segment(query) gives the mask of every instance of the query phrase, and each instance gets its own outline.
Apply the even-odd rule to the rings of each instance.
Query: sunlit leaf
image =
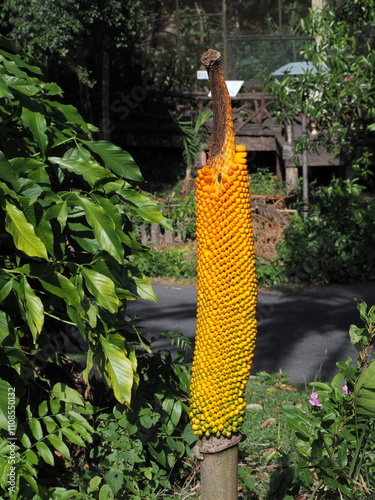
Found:
[[[39,237],[35,234],[34,227],[27,220],[23,212],[14,205],[8,201],[6,201],[6,230],[13,236],[13,240],[16,247],[28,255],[38,257],[45,259],[48,259],[46,247]]]
[[[114,172],[124,178],[137,181],[142,181],[143,179],[138,166],[130,154],[119,147],[107,141],[83,141],[92,151],[100,156],[106,166],[107,166]]]
[[[131,402],[131,392],[133,384],[133,369],[131,361],[128,358],[125,350],[111,343],[105,337],[100,337],[100,341],[105,358],[105,367],[109,376],[114,393],[115,396],[118,401],[129,406]]]
[[[112,280],[106,276],[86,267],[82,267],[81,271],[84,277],[87,288],[94,297],[98,305],[103,307],[113,313],[117,312],[120,302],[116,293],[114,284]]]
[[[112,177],[112,174],[105,168],[95,161],[91,159],[85,158],[78,158],[50,157],[49,160],[53,163],[57,163],[60,167],[68,169],[70,171],[82,176],[87,182],[93,188],[97,182],[103,179]]]
[[[94,234],[100,245],[101,249],[106,251],[119,262],[123,264],[124,258],[124,252],[121,241],[112,218],[106,212],[103,207],[98,205],[86,197],[77,195],[79,202],[84,209],[87,220],[93,230]]]

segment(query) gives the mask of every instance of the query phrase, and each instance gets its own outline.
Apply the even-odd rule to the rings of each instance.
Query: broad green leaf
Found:
[[[35,439],[39,441],[39,440],[43,439],[44,435],[42,427],[40,422],[37,418],[33,417],[28,422],[29,427]]]
[[[100,489],[99,494],[99,500],[112,500],[115,498],[113,493],[109,485],[108,484],[104,484]]]
[[[69,305],[73,306],[79,311],[82,316],[84,316],[84,311],[81,304],[80,296],[76,289],[69,279],[63,275],[55,271],[54,273],[46,274],[41,276],[37,276],[44,289],[49,292],[57,296],[65,299]]]
[[[92,196],[93,200],[97,203],[97,205],[102,207],[105,211],[107,215],[109,215],[112,219],[118,232],[122,232],[122,216],[117,207],[111,201],[104,197],[93,193]]]
[[[11,88],[11,90],[15,90],[25,95],[30,96],[34,95],[39,92],[39,88],[34,83],[29,82],[34,80],[31,79],[19,78],[20,77],[10,76],[6,74],[3,74],[2,77],[5,82],[7,86]]]
[[[81,141],[85,144],[95,153],[101,157],[105,165],[109,167],[114,172],[122,177],[130,180],[139,181],[139,182],[143,180],[141,173],[138,166],[130,154],[119,147],[107,141]]]
[[[20,285],[18,289],[18,297],[26,319],[34,340],[34,344],[36,344],[38,335],[41,333],[44,322],[44,308],[41,300],[34,292],[34,291],[29,284],[25,276],[21,276]]]
[[[17,178],[14,172],[12,164],[8,161],[4,154],[0,150],[0,178],[7,182],[9,182],[15,190],[18,190],[20,186]]]
[[[42,457],[45,462],[52,466],[54,465],[54,458],[52,453],[48,446],[43,442],[36,442],[36,447],[38,451],[40,456]]]
[[[99,476],[95,476],[90,480],[89,485],[87,491],[87,493],[90,493],[98,490],[100,484],[102,480],[103,479]]]
[[[82,176],[91,187],[95,187],[95,184],[100,180],[113,177],[110,171],[102,166],[94,160],[85,158],[73,158],[75,159],[60,157],[50,157],[48,160],[59,165],[60,167],[68,169],[70,171]]]
[[[61,438],[55,434],[51,434],[47,436],[48,440],[55,449],[63,455],[66,459],[70,459],[70,453],[68,448]]]
[[[5,81],[3,79],[1,74],[0,76],[0,96],[1,98],[5,97],[6,98],[13,99],[14,97],[13,93],[11,91]]]
[[[10,422],[8,418],[8,410],[9,398],[11,394],[13,398],[13,389],[11,385],[6,381],[0,378],[0,428],[3,429],[8,430],[8,422]],[[12,406],[13,409],[13,405]]]
[[[19,68],[19,66],[14,62],[16,61],[9,61],[2,56],[1,55],[0,60],[9,73],[11,73],[15,76],[28,79],[29,77],[27,73]]]
[[[158,300],[153,289],[151,284],[148,278],[144,276],[140,277],[134,276],[132,278],[136,286],[136,295],[140,297],[141,298],[149,300],[156,302],[158,302]]]
[[[33,158],[23,157],[16,157],[9,160],[10,165],[11,164],[13,169],[18,175],[22,173],[27,173],[29,176],[32,171],[38,171],[42,170],[44,172],[47,165],[43,162],[40,161]],[[47,173],[44,179],[49,185],[49,178]]]
[[[361,374],[358,379],[355,385],[354,390],[354,400],[355,408],[358,413],[370,415],[375,418],[375,362],[372,362]]]
[[[39,257],[48,260],[47,250],[44,244],[39,237],[35,234],[34,227],[27,220],[23,212],[14,205],[8,201],[6,201],[6,230],[12,235],[15,246],[28,255],[34,257]]]
[[[67,121],[71,123],[80,125],[83,130],[87,133],[91,133],[88,125],[84,120],[81,115],[76,108],[72,105],[63,104],[57,101],[52,101],[46,100],[47,103],[52,107],[57,109],[62,112]]]
[[[85,402],[81,394],[76,390],[63,383],[59,382],[54,385],[51,391],[53,397],[59,400],[84,406]]]
[[[82,267],[81,271],[84,277],[87,288],[94,297],[98,305],[103,307],[113,313],[117,312],[120,302],[115,290],[115,286],[112,280],[106,276],[86,267]]]
[[[48,142],[48,138],[46,133],[47,129],[47,125],[43,106],[38,103],[28,102],[27,105],[22,108],[21,118],[23,123],[31,132],[35,141],[36,141],[40,148],[43,155],[45,154],[46,149]]]
[[[27,59],[29,55],[21,46],[19,43],[12,39],[1,36],[1,45],[2,47],[1,54],[9,59],[13,61],[20,67],[26,68],[32,73],[36,74],[41,75],[42,73],[41,69],[37,66],[31,65],[25,62],[24,58]]]
[[[114,494],[118,493],[122,486],[124,480],[122,471],[114,468],[112,467],[107,471],[105,475],[105,479]]]
[[[100,341],[105,358],[105,368],[108,374],[116,399],[123,404],[130,406],[131,398],[131,394],[133,383],[133,368],[131,362],[126,355],[126,351],[111,343],[101,335]]]
[[[112,218],[106,212],[103,208],[84,196],[76,195],[79,203],[84,209],[87,220],[93,230],[95,237],[98,241],[101,249],[106,251],[120,263],[124,263],[124,252],[121,241],[118,234],[118,231]]]

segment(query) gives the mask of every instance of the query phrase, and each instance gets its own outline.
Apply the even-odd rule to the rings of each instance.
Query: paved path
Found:
[[[252,374],[263,370],[271,373],[281,370],[288,375],[291,382],[312,382],[318,375],[323,380],[328,380],[337,372],[336,361],[346,361],[348,356],[355,357],[356,353],[349,340],[348,333],[350,324],[362,325],[354,299],[363,300],[370,306],[375,305],[375,282],[344,286],[333,285],[299,292],[277,293],[259,293],[258,316],[259,322],[257,343]],[[139,325],[144,333],[149,337],[153,336],[157,337],[160,332],[174,331],[182,333],[190,339],[194,339],[195,330],[196,292],[195,288],[160,285],[153,285],[159,303],[141,300],[129,303],[128,310],[130,314],[135,314],[140,317]],[[168,342],[160,341],[154,345],[160,348],[168,347]]]

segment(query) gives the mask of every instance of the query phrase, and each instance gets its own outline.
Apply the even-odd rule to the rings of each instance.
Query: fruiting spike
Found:
[[[196,183],[197,253],[198,296],[197,311],[197,326],[194,357],[192,371],[190,413],[193,432],[200,436],[230,437],[240,431],[246,404],[244,397],[246,384],[250,373],[256,336],[256,316],[257,286],[248,175],[245,146],[236,146],[230,97],[219,65],[220,53],[210,50],[201,57],[207,69],[211,86],[214,121],[207,165],[199,170]]]

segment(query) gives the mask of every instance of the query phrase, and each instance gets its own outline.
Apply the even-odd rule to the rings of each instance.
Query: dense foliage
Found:
[[[139,472],[148,486],[148,491],[166,488],[172,478],[166,473],[185,452],[185,444],[174,438],[183,431],[187,412],[179,397],[186,397],[187,381],[183,371],[166,358],[151,356],[151,350],[126,316],[126,301],[140,297],[156,300],[150,284],[130,261],[130,256],[143,250],[136,238],[132,222],[134,217],[169,227],[155,202],[137,191],[135,184],[143,179],[131,155],[111,143],[93,140],[94,127],[86,123],[74,107],[61,103],[62,90],[55,84],[42,82],[40,69],[26,62],[26,54],[9,39],[1,38],[0,60],[0,201],[1,205],[0,224],[1,245],[0,254],[0,400],[1,498],[59,498],[113,498],[115,493],[133,491],[125,477],[124,484],[114,481],[118,474],[110,458],[104,459],[110,452],[100,425],[107,419],[120,427],[127,438],[117,444],[127,474],[131,477],[135,462],[148,464]],[[72,483],[72,474],[80,459],[86,460],[85,479],[77,489],[65,489]],[[66,355],[78,349],[82,364],[76,364]],[[140,439],[137,451],[129,452],[129,439]],[[87,444],[101,451],[89,457]],[[150,411],[150,406],[160,408],[159,416]],[[95,479],[95,470],[86,466],[97,466],[101,472]],[[102,405],[108,407],[107,416],[102,414]],[[159,441],[158,433],[171,437]],[[137,391],[137,405],[133,405],[133,395]],[[147,437],[152,427],[155,438]],[[160,378],[151,375],[156,368]],[[104,461],[97,464],[99,454]]]
[[[375,53],[373,49],[374,37],[375,5],[373,0],[348,0],[337,7],[334,1],[330,2],[322,9],[312,10],[308,19],[302,22],[303,30],[310,40],[301,51],[301,57],[313,64],[317,71],[307,71],[301,75],[287,75],[280,79],[274,79],[270,82],[269,91],[277,98],[278,115],[281,122],[285,123],[299,117],[302,112],[309,118],[308,130],[315,124],[318,132],[313,143],[302,137],[299,143],[299,151],[323,145],[338,155],[353,155],[356,159],[363,154],[363,140],[371,134],[374,128],[375,116],[374,72],[375,62]]]
[[[285,230],[283,241],[279,244],[277,258],[284,268],[284,280],[291,282],[329,284],[371,280],[375,278],[375,241],[374,237],[375,201],[362,196],[358,196],[349,192],[338,192],[329,188],[321,188],[313,198],[309,208],[309,215],[306,219],[298,215],[294,216]]]
[[[294,436],[291,444],[288,467],[281,467],[271,482],[271,493],[280,495],[285,499],[294,499],[296,494],[308,493],[310,498],[332,500],[339,498],[363,500],[373,497],[375,489],[374,475],[375,439],[375,382],[375,361],[369,357],[375,334],[375,306],[368,308],[364,302],[359,302],[358,308],[364,327],[351,326],[349,333],[351,342],[358,352],[356,363],[352,363],[352,359],[337,362],[339,373],[328,383],[316,381],[311,384],[313,392],[309,400],[300,405],[284,405],[283,415]]]

